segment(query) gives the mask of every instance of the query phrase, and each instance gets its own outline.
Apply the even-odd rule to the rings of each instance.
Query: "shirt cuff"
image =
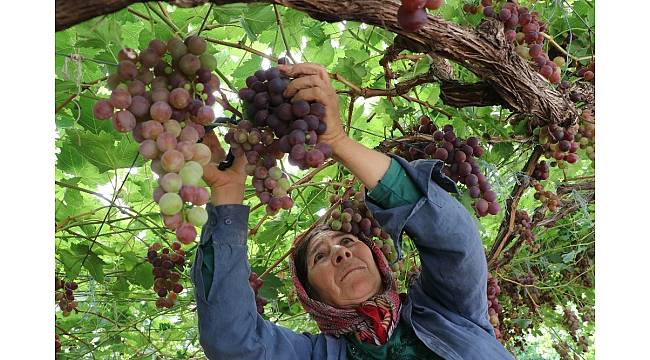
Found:
[[[368,196],[379,205],[385,209],[391,208],[414,203],[418,201],[422,195],[414,182],[409,176],[397,160],[391,158],[390,165],[383,177],[379,181],[376,187],[369,192]]]
[[[248,222],[250,207],[246,205],[238,204],[215,205],[207,204],[206,209],[208,213],[208,220],[206,224],[200,241],[201,245],[212,243],[216,245],[236,245],[245,246],[247,241],[248,229]]]

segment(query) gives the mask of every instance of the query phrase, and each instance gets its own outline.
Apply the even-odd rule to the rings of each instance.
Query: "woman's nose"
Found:
[[[339,264],[346,258],[350,258],[352,255],[351,251],[348,248],[341,246],[336,245],[335,252],[334,260],[335,264]]]

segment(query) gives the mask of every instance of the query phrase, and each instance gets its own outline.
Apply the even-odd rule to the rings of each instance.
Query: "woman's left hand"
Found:
[[[289,84],[283,95],[286,97],[292,97],[292,102],[302,100],[322,103],[325,107],[325,115],[323,120],[327,126],[327,130],[318,137],[318,142],[328,144],[334,148],[336,143],[348,137],[341,125],[338,96],[331,83],[328,72],[322,65],[314,63],[302,63],[294,65],[278,65],[278,69],[281,73],[294,78]]]

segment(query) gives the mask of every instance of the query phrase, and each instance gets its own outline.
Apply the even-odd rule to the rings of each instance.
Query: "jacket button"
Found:
[[[231,219],[227,218],[228,219],[224,219],[226,220],[224,221],[226,225],[230,225],[232,223]]]

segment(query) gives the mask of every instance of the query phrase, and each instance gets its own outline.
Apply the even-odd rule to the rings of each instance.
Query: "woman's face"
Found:
[[[381,287],[381,276],[374,260],[372,252],[369,247],[353,235],[336,232],[325,232],[312,239],[307,250],[307,273],[309,283],[317,293],[321,301],[338,308],[350,308],[354,307],[378,293]]]

